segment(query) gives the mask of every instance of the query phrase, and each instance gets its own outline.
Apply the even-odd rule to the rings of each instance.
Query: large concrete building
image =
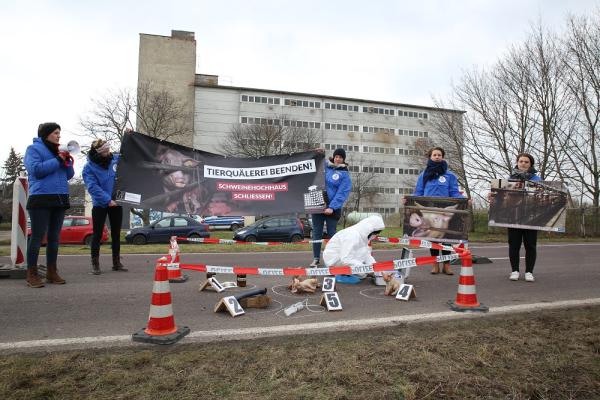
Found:
[[[189,108],[189,118],[193,118],[193,127],[189,136],[178,139],[179,143],[209,152],[219,153],[221,144],[232,128],[239,124],[292,124],[316,130],[320,134],[321,145],[329,155],[338,147],[345,148],[351,171],[355,174],[369,174],[374,177],[369,192],[374,193],[360,201],[360,211],[375,212],[386,214],[399,212],[401,196],[412,193],[418,175],[425,164],[423,157],[418,163],[416,155],[422,155],[422,143],[436,142],[437,133],[431,120],[439,112],[455,113],[459,117],[463,112],[415,105],[287,91],[220,85],[217,75],[196,74],[195,68],[196,48],[193,32],[173,31],[171,37],[141,34],[138,83],[150,81],[159,83],[180,98],[184,99]],[[286,120],[279,121],[280,116],[285,116]]]

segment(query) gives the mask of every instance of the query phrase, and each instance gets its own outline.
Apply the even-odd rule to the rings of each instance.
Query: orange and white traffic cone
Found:
[[[173,344],[189,333],[190,329],[186,326],[178,328],[176,327],[172,309],[171,296],[167,269],[159,259],[156,268],[149,317],[147,327],[137,332],[132,335],[132,341],[157,344]]]
[[[189,277],[181,272],[181,270],[179,267],[180,262],[180,258],[179,247],[176,238],[176,236],[172,236],[170,240],[169,251],[169,255],[167,261],[168,278],[170,283],[182,283],[187,281]]]
[[[468,250],[461,255],[462,262],[457,295],[455,301],[448,300],[449,307],[454,311],[463,311],[485,312],[490,311],[488,307],[478,302],[476,292],[475,279],[472,266],[472,255]]]

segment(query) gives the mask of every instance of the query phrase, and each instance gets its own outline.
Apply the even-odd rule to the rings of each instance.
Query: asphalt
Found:
[[[217,339],[220,332],[246,332],[247,337],[256,336],[257,332],[280,331],[302,333],[312,326],[316,332],[321,323],[324,330],[338,329],[362,321],[414,318],[424,315],[452,315],[446,301],[456,298],[460,266],[454,266],[455,276],[431,275],[427,266],[414,268],[407,282],[415,286],[417,297],[407,302],[384,296],[383,289],[366,280],[356,285],[338,283],[337,288],[343,311],[329,312],[318,306],[321,294],[305,295],[292,294],[286,288],[289,278],[265,276],[248,276],[248,288],[229,289],[221,294],[207,291],[199,292],[198,288],[206,274],[193,271],[183,271],[190,278],[187,282],[170,284],[176,325],[190,327],[192,339],[210,334]],[[48,341],[64,339],[63,345],[72,339],[93,346],[94,340],[88,338],[113,337],[122,344],[131,334],[146,326],[150,304],[156,255],[126,255],[123,260],[130,272],[112,272],[107,255],[101,257],[102,276],[89,275],[89,256],[59,256],[59,271],[67,281],[67,285],[48,285],[40,289],[27,288],[23,280],[0,279],[2,294],[0,300],[0,350],[9,349],[21,343],[21,347],[36,346],[32,341]],[[538,245],[538,260],[535,272],[536,282],[509,281],[508,249],[505,244],[472,246],[474,255],[489,257],[494,263],[474,265],[477,299],[492,310],[530,304],[581,301],[600,298],[600,242]],[[278,267],[307,265],[311,258],[308,252],[283,252],[277,253],[181,254],[181,262],[196,264]],[[222,297],[256,288],[267,288],[273,302],[268,309],[247,309],[245,314],[234,318],[227,313],[216,313],[212,310]],[[288,317],[280,310],[306,298],[310,306]],[[374,253],[378,261],[400,258],[400,250],[379,250]],[[218,275],[221,282],[235,280],[234,275]],[[0,263],[8,263],[8,257],[0,257]],[[419,250],[416,256],[426,255],[425,250]]]

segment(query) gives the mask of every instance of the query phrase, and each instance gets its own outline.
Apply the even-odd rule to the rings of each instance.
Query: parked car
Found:
[[[84,244],[88,246],[91,245],[93,230],[92,218],[84,216],[65,216],[59,239],[59,244]],[[103,233],[101,239],[102,243],[108,241],[108,229],[104,224]],[[28,220],[28,238],[31,234],[30,223]],[[47,239],[45,236],[41,245],[47,245]]]
[[[209,216],[202,219],[200,221],[214,228],[226,228],[234,231],[244,226],[244,217],[240,216]]]
[[[191,217],[183,216],[168,216],[153,222],[146,226],[133,229],[127,232],[125,239],[127,243],[131,243],[137,245],[142,245],[148,243],[169,243],[171,236],[175,236],[193,238],[205,238],[210,237],[209,229],[208,225],[197,221]]]
[[[233,239],[236,240],[250,242],[263,241],[298,242],[303,240],[304,234],[304,228],[300,219],[294,216],[277,216],[264,218],[235,232]]]
[[[304,237],[308,238],[312,237],[312,231],[313,227],[312,224],[312,220],[309,215],[309,217],[300,217],[300,219],[303,225],[304,229]],[[326,222],[324,226],[323,238],[325,239],[329,239],[329,237],[326,232],[327,227]]]

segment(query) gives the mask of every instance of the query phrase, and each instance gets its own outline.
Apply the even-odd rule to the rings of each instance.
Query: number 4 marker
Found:
[[[402,284],[399,289],[397,294],[395,298],[399,300],[409,301],[410,298],[416,298],[416,292],[413,285],[406,284]]]

